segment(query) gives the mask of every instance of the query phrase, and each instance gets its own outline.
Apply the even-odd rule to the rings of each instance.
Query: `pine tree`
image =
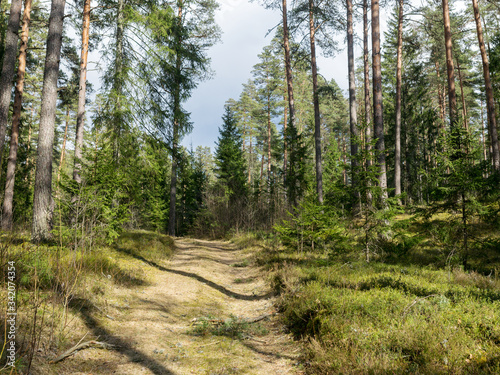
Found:
[[[48,240],[51,236],[50,232],[53,209],[53,203],[51,194],[52,190],[52,152],[54,140],[54,128],[56,112],[57,90],[57,80],[58,76],[63,32],[63,27],[65,0],[53,0],[51,10],[47,43],[47,51],[45,63],[44,81],[42,93],[42,102],[39,139],[37,151],[37,157],[34,198],[34,205],[32,231],[32,240],[35,242],[40,242]]]

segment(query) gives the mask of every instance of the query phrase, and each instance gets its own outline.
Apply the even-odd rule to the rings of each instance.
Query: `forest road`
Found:
[[[240,249],[228,242],[180,238],[175,240],[175,254],[170,260],[157,263],[142,259],[150,284],[132,289],[114,290],[110,306],[115,306],[109,319],[103,318],[95,321],[100,340],[117,345],[115,350],[89,349],[79,352],[67,360],[78,362],[77,368],[83,370],[72,374],[173,374],[177,375],[190,374],[224,375],[237,374],[273,375],[278,374],[301,374],[297,367],[300,350],[298,346],[284,330],[274,313],[274,300],[263,270],[252,263],[253,250]],[[267,317],[254,323],[244,322],[263,316]]]

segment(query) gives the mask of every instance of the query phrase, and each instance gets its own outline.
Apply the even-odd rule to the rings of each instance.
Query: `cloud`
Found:
[[[222,42],[211,48],[209,54],[212,60],[211,66],[216,75],[210,80],[201,83],[186,104],[186,109],[191,112],[191,119],[194,124],[193,132],[185,137],[183,144],[189,147],[191,143],[194,148],[198,145],[207,146],[213,148],[218,137],[218,129],[221,124],[224,104],[229,98],[237,99],[241,92],[242,86],[251,76],[252,67],[258,62],[258,55],[264,46],[270,43],[272,36],[266,37],[266,32],[280,22],[280,14],[275,11],[267,10],[256,3],[234,0],[222,0],[221,6],[216,15],[216,21],[223,31]]]

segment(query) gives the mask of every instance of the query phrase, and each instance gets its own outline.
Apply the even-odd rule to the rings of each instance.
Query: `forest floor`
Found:
[[[174,256],[170,260],[153,262],[136,254],[135,261],[140,262],[150,281],[147,285],[132,287],[117,286],[111,291],[106,293],[106,316],[82,309],[83,320],[90,334],[82,341],[95,340],[113,345],[114,349],[89,348],[81,351],[50,367],[59,374],[179,374],[299,374],[298,358],[300,354],[300,348],[284,330],[274,311],[274,300],[263,270],[253,264],[254,249],[239,249],[229,242],[188,239],[176,239]],[[267,317],[252,324],[247,320]]]

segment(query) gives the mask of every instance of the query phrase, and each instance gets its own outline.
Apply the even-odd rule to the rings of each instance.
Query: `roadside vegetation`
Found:
[[[271,281],[279,297],[278,307],[284,324],[303,345],[303,361],[309,374],[400,374],[411,373],[434,374],[495,374],[500,372],[500,270],[499,235],[496,225],[477,221],[472,226],[468,268],[464,270],[461,253],[462,248],[453,216],[440,214],[427,219],[418,216],[398,215],[369,241],[370,257],[367,261],[362,219],[343,226],[341,220],[335,227],[329,222],[322,231],[320,212],[307,226],[303,221],[306,209],[276,227],[278,231],[271,235],[260,235],[263,250],[258,261],[272,271]],[[319,234],[325,233],[327,227],[331,239],[322,243]],[[248,243],[259,240],[255,237],[238,240]],[[314,231],[306,231],[313,224],[319,225]],[[323,215],[335,217],[325,209]]]
[[[28,234],[1,234],[0,263],[2,267],[1,291],[2,311],[6,311],[7,297],[7,272],[8,262],[14,262],[16,275],[15,283],[16,287],[17,328],[16,337],[18,354],[15,369],[20,373],[29,373],[30,368],[46,364],[82,337],[89,329],[81,319],[83,311],[91,311],[101,317],[112,319],[108,302],[108,292],[117,287],[131,289],[151,282],[139,258],[157,262],[170,258],[173,251],[173,241],[169,236],[147,231],[129,231],[121,234],[113,245],[100,244],[91,249],[76,249],[58,244],[32,245]],[[2,353],[2,362],[6,359],[5,345],[6,339],[3,328],[0,334],[3,348]],[[0,369],[0,373],[10,373],[12,368]],[[7,327],[5,319],[2,319],[2,327]]]

